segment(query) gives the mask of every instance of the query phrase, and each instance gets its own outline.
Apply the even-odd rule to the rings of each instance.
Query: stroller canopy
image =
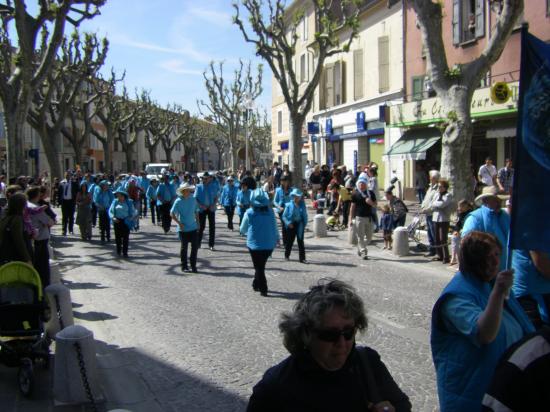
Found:
[[[8,286],[14,284],[22,284],[31,285],[35,287],[37,291],[38,300],[42,302],[42,286],[40,277],[36,270],[30,265],[24,262],[14,261],[5,264],[0,267],[0,286]]]

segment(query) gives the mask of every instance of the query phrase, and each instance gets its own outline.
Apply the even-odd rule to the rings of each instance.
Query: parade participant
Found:
[[[177,190],[177,197],[170,211],[172,219],[176,222],[178,235],[181,243],[180,253],[181,263],[181,268],[184,273],[190,271],[194,273],[198,273],[197,266],[198,238],[198,203],[192,194],[196,187],[185,181]],[[189,269],[187,252],[189,243],[191,244],[191,252],[189,257],[191,270]]]
[[[41,279],[43,288],[47,287],[50,283],[50,271],[48,242],[50,238],[50,227],[54,225],[55,222],[45,213],[45,208],[38,208],[38,202],[40,198],[40,187],[36,186],[27,189],[28,206],[33,209],[38,210],[42,210],[38,213],[31,214],[31,222],[36,233],[33,239],[33,265],[39,274]]]
[[[234,180],[231,176],[227,178],[227,182],[224,186],[222,190],[221,199],[221,203],[226,213],[228,221],[227,227],[232,231],[234,230],[233,223],[233,218],[234,216],[238,191],[237,187],[234,184]]]
[[[61,203],[62,219],[62,232],[63,236],[67,236],[67,229],[72,235],[74,224],[74,218],[76,202],[76,196],[79,187],[77,181],[73,179],[70,172],[65,172],[65,178],[59,184],[58,193],[60,205]]]
[[[505,350],[528,333],[535,330],[512,293],[508,294],[513,282],[513,270],[499,271],[502,246],[494,235],[474,231],[464,236],[461,244],[459,258],[459,271],[448,284],[435,304],[432,315],[431,344],[432,354],[436,370],[440,408],[442,412],[480,411],[482,398],[487,389],[498,361]]]
[[[480,207],[469,214],[464,224],[462,232],[463,236],[472,231],[480,231],[492,234],[497,237],[501,245],[506,245],[508,241],[508,237],[510,226],[510,217],[506,212],[501,209],[501,198],[497,195],[498,189],[494,186],[487,186],[482,188],[482,194],[478,196],[475,200],[476,205]],[[507,248],[501,248],[500,265],[500,270],[505,270],[508,252]]]
[[[77,212],[76,223],[79,227],[80,232],[80,236],[82,240],[91,240],[92,236],[92,212],[91,207],[92,201],[92,197],[88,190],[87,184],[84,180],[80,186],[80,190],[77,194],[76,199]]]
[[[448,244],[448,236],[452,211],[453,211],[455,203],[452,194],[448,191],[449,187],[448,179],[440,178],[438,190],[439,190],[439,196],[435,197],[430,207],[433,211],[432,219],[434,224],[436,248],[438,257],[431,258],[434,261],[442,261],[442,263],[446,264],[450,263],[450,260]]]
[[[305,254],[304,235],[305,230],[308,220],[306,208],[302,193],[299,189],[295,188],[290,192],[291,201],[286,204],[285,207],[282,218],[285,225],[286,226],[287,236],[285,247],[285,259],[289,260],[294,241],[296,238],[298,243],[299,253],[299,261],[302,263],[307,263]]]
[[[215,213],[218,194],[218,185],[212,182],[212,178],[208,172],[205,172],[202,177],[202,183],[197,185],[194,196],[197,201],[199,208],[199,229],[198,240],[199,248],[201,247],[203,235],[206,225],[206,220],[208,217],[209,229],[209,241],[208,241],[210,250],[213,251],[215,244]]]
[[[241,225],[244,214],[250,205],[250,201],[251,191],[248,187],[245,181],[240,183],[240,189],[237,195],[236,204],[237,202],[237,213],[239,216],[239,223]]]
[[[140,177],[138,177],[138,187],[140,190],[140,197],[141,211],[140,216],[146,219],[147,215],[147,209],[149,203],[146,196],[147,191],[150,185],[150,180],[147,176],[146,171],[140,171]]]
[[[101,175],[97,175],[92,177],[91,182],[88,186],[88,193],[90,194],[91,202],[91,217],[92,227],[96,227],[97,221],[97,207],[93,201],[93,196],[95,192],[95,189],[98,185],[99,181],[101,181]]]
[[[255,385],[247,407],[247,412],[315,411],[347,411],[405,412],[411,410],[410,401],[397,385],[376,351],[368,347],[356,347],[355,334],[366,331],[368,324],[363,301],[352,286],[336,279],[321,279],[317,285],[311,287],[308,293],[304,294],[295,305],[292,312],[283,314],[279,325],[285,348],[290,352],[290,356],[266,372],[260,382]]]
[[[280,185],[275,191],[275,195],[273,203],[275,207],[278,211],[278,215],[280,219],[282,236],[281,235],[283,245],[286,245],[287,241],[287,230],[285,225],[283,221],[283,214],[287,203],[291,202],[290,194],[292,190],[291,183],[287,176],[282,176],[280,181]]]
[[[5,215],[0,222],[0,265],[13,261],[21,261],[33,265],[32,254],[32,249],[28,235],[24,229],[23,212],[27,203],[27,198],[25,194],[21,193],[15,193],[8,196],[8,200],[7,209]],[[8,186],[8,194],[10,187],[15,187],[15,185]]]
[[[129,200],[128,194],[126,191],[119,189],[114,193],[115,199],[112,203],[109,209],[109,216],[113,223],[115,234],[116,247],[117,255],[123,255],[124,257],[128,257],[129,238],[129,234],[135,223],[135,218],[137,217],[137,213],[133,206],[133,202]]]
[[[106,180],[102,180],[95,189],[93,199],[98,210],[99,224],[101,242],[110,242],[110,220],[108,211],[114,199],[114,196],[109,187],[109,182]]]
[[[254,266],[255,272],[254,279],[252,283],[252,287],[254,291],[259,291],[263,297],[268,295],[268,288],[265,273],[265,267],[268,259],[271,255],[279,239],[274,212],[270,205],[269,196],[261,189],[257,189],[252,192],[250,202],[251,206],[245,213],[240,226],[240,234],[247,236],[247,246]]]
[[[349,219],[354,226],[358,242],[357,245],[358,250],[357,251],[358,255],[365,260],[368,260],[368,255],[367,244],[372,240],[373,224],[372,220],[373,214],[371,209],[377,207],[376,196],[372,191],[368,190],[368,183],[366,179],[358,178],[356,185],[356,189],[352,195]]]
[[[435,198],[439,196],[438,181],[439,183],[440,173],[436,170],[431,170],[429,173],[430,183],[427,191],[421,206],[421,213],[425,214],[429,246],[429,250],[425,257],[432,257],[436,255],[435,240],[435,226],[433,222],[433,210],[430,208]]]
[[[515,271],[515,275],[513,288],[514,294],[525,311],[533,323],[536,329],[540,329],[543,325],[550,326],[550,245],[540,245],[540,250],[513,250],[512,261],[512,267]]]
[[[148,203],[150,208],[152,225],[156,225],[156,219],[160,225],[160,210],[157,204],[157,196],[158,180],[154,177],[150,180],[150,184],[146,192],[146,203]]]
[[[141,190],[137,183],[137,179],[132,176],[128,181],[126,188],[126,192],[128,193],[129,198],[133,203],[134,208],[137,213],[137,218],[135,221],[134,230],[137,232],[139,229],[139,224],[141,208],[141,200],[140,196]]]
[[[170,182],[170,178],[168,174],[164,174],[161,183],[158,185],[156,193],[157,200],[157,204],[160,210],[160,218],[165,235],[170,231],[171,222],[170,211],[171,206],[176,194],[174,186]]]

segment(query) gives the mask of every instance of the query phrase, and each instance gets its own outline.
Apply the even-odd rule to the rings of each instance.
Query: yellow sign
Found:
[[[507,102],[511,98],[512,93],[510,88],[506,82],[496,82],[491,88],[491,92],[490,96],[492,101],[498,104],[502,104]]]

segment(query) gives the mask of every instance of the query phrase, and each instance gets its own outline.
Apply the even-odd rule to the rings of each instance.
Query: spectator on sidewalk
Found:
[[[33,265],[32,254],[32,248],[29,248],[30,244],[29,234],[24,230],[23,212],[27,203],[27,198],[25,194],[21,193],[15,193],[8,196],[8,203],[5,215],[0,222],[0,265],[13,261],[21,261]],[[15,187],[14,184],[7,189]]]
[[[276,219],[267,194],[262,189],[257,189],[252,192],[250,202],[251,206],[244,214],[240,227],[240,233],[247,236],[247,247],[251,256],[255,272],[252,287],[254,291],[259,291],[263,297],[268,295],[268,289],[267,280],[265,274],[265,267],[268,259],[271,255],[279,239],[279,235],[277,230]]]
[[[448,235],[450,226],[451,214],[455,204],[452,194],[448,191],[449,187],[448,179],[440,178],[438,190],[439,190],[439,194],[433,201],[431,205],[433,212],[432,218],[434,225],[437,256],[431,259],[435,261],[440,261],[445,264],[449,264],[450,260],[448,244]]]
[[[460,243],[462,236],[462,229],[465,221],[467,217],[473,209],[473,205],[465,199],[458,202],[457,209],[457,219],[453,229],[451,240],[451,257],[450,266],[458,264],[458,256],[460,247]]]
[[[289,260],[292,249],[295,239],[297,240],[299,251],[299,259],[300,263],[307,263],[306,258],[304,240],[305,227],[307,226],[308,219],[306,207],[302,193],[299,189],[295,188],[290,192],[291,201],[286,204],[283,214],[282,219],[286,228],[286,235],[287,237],[285,247],[285,259]]]
[[[439,195],[438,184],[439,179],[440,175],[439,171],[435,170],[431,170],[429,173],[430,181],[430,185],[421,206],[421,213],[425,214],[427,230],[428,234],[429,250],[425,257],[432,257],[436,255],[435,242],[435,227],[433,223],[433,210],[431,209],[431,205],[436,197]]]
[[[416,167],[416,171],[415,188],[417,193],[419,204],[423,204],[422,203],[426,194],[426,189],[429,183],[428,180],[428,175],[424,169],[423,165],[417,162]]]
[[[342,225],[347,229],[349,222],[349,213],[351,205],[351,194],[353,187],[353,183],[351,179],[347,179],[345,186],[340,186],[338,194],[338,202],[336,210],[342,214],[343,218]]]
[[[77,215],[76,219],[76,223],[79,227],[80,232],[80,236],[82,240],[92,240],[92,210],[91,206],[92,202],[92,197],[88,190],[88,185],[84,180],[80,186],[80,190],[77,194],[76,199]]]
[[[185,181],[178,189],[177,194],[178,196],[171,209],[171,218],[176,222],[178,236],[181,243],[180,248],[181,269],[184,273],[190,271],[194,273],[198,273],[197,265],[198,243],[198,204],[195,198],[192,196],[195,186]],[[188,263],[188,247],[191,243],[191,250],[189,258],[190,270]]]
[[[321,170],[320,165],[316,164],[313,169],[311,174],[309,177],[309,182],[311,186],[311,199],[313,200],[317,199],[317,194],[321,189]]]
[[[381,208],[383,214],[380,222],[380,226],[383,231],[384,241],[384,245],[383,249],[392,250],[392,235],[394,227],[394,218],[390,208],[389,204],[384,204]]]
[[[390,207],[391,212],[393,216],[394,224],[394,228],[405,225],[406,218],[408,211],[408,209],[403,201],[392,193],[394,188],[395,187],[391,186],[385,190],[385,196],[388,203]]]
[[[438,392],[441,411],[479,411],[483,396],[487,390],[498,360],[505,350],[528,333],[535,330],[513,294],[509,294],[513,281],[513,270],[500,271],[501,245],[495,235],[474,231],[464,237],[461,244],[459,261],[460,269],[443,291],[436,303],[432,312],[431,349],[436,371]]]
[[[497,177],[496,182],[498,186],[500,193],[505,194],[511,194],[513,182],[514,170],[512,167],[512,161],[509,157],[505,161],[505,166],[497,172]]]
[[[376,351],[368,347],[356,346],[355,337],[366,330],[368,323],[362,299],[350,285],[336,279],[322,279],[305,294],[295,305],[292,312],[283,313],[279,328],[283,335],[283,344],[290,353],[286,359],[266,372],[260,382],[255,385],[247,407],[247,412],[312,411],[391,411],[406,412],[411,410],[410,401],[397,385]]]
[[[478,175],[478,180],[482,186],[492,186],[496,184],[496,178],[497,172],[496,168],[493,163],[492,157],[487,157],[484,164],[479,168]]]
[[[62,218],[62,232],[63,236],[67,236],[67,229],[70,234],[73,234],[74,224],[74,217],[76,205],[76,195],[78,192],[79,184],[75,177],[74,178],[70,172],[65,172],[65,178],[59,184],[58,189],[59,203],[61,204]]]
[[[352,195],[349,219],[354,226],[358,241],[357,246],[358,249],[357,254],[365,260],[368,260],[368,254],[367,245],[372,240],[373,228],[373,224],[372,220],[373,216],[372,209],[376,207],[376,194],[368,189],[368,181],[359,177],[356,184],[356,189]]]

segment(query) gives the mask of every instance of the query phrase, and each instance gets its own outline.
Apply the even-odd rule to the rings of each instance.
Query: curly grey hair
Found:
[[[321,326],[322,319],[325,314],[336,307],[342,308],[347,315],[355,321],[356,328],[361,332],[367,329],[368,323],[363,302],[353,287],[342,281],[331,278],[323,278],[315,285],[311,287],[308,293],[301,297],[294,307],[292,312],[283,313],[278,327],[283,335],[283,344],[292,355],[308,347],[311,337],[311,331]]]

